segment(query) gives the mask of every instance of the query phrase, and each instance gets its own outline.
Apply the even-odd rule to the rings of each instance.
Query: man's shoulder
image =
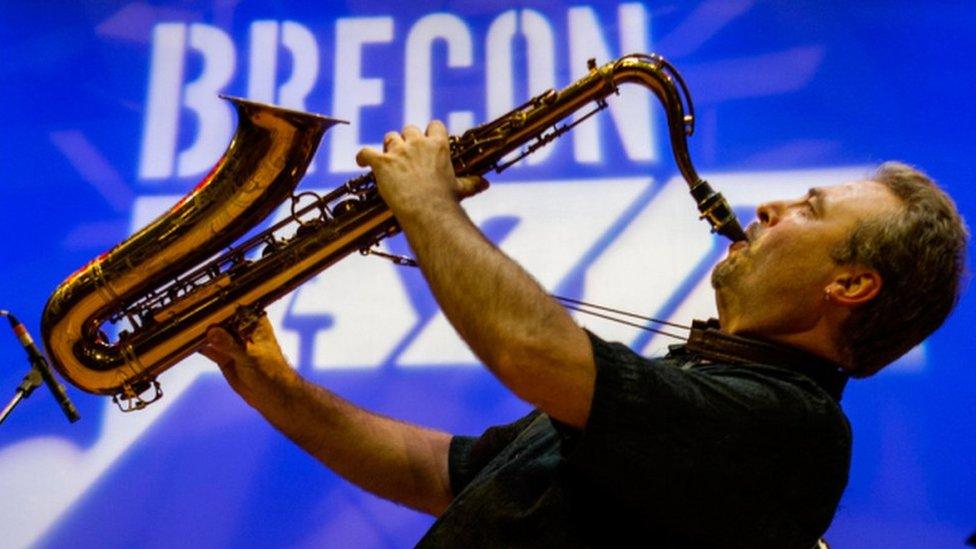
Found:
[[[733,389],[752,395],[760,410],[775,409],[812,418],[819,417],[830,425],[849,431],[849,425],[845,414],[839,402],[823,384],[804,372],[785,365],[773,365],[757,363],[704,362],[692,368],[698,374],[707,376]],[[793,417],[785,419],[797,419]]]
[[[822,433],[849,437],[849,425],[843,411],[827,383],[787,364],[775,365],[749,361],[709,360],[680,346],[672,346],[668,354],[658,357],[645,357],[619,342],[607,342],[594,336],[594,355],[597,365],[598,385],[605,381],[614,386],[614,391],[602,391],[605,397],[614,399],[621,398],[619,391],[629,393],[622,397],[633,401],[648,400],[651,407],[657,409],[655,403],[681,404],[660,412],[670,414],[682,409],[690,411],[698,410],[703,421],[713,412],[723,416],[733,415],[742,424],[758,421],[767,424],[781,423],[787,425],[803,424]]]

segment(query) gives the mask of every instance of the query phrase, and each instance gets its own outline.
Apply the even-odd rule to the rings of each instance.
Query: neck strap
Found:
[[[841,395],[849,376],[839,365],[831,361],[800,350],[752,338],[728,334],[720,331],[717,318],[705,321],[697,320],[693,321],[688,340],[684,347],[688,351],[704,358],[724,362],[761,364],[781,367],[800,372],[813,380],[835,400],[840,401]]]

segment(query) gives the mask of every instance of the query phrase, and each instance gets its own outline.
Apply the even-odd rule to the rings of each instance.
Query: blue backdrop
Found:
[[[60,280],[168,207],[200,180],[225,147],[235,121],[216,93],[228,93],[328,114],[352,121],[327,135],[303,188],[325,190],[358,173],[351,159],[358,148],[407,123],[444,118],[454,132],[491,119],[544,88],[565,86],[583,73],[587,57],[603,61],[636,50],[661,52],[680,68],[692,90],[698,121],[690,149],[697,166],[747,219],[760,200],[803,193],[809,186],[857,179],[882,160],[899,159],[923,167],[955,197],[962,213],[976,220],[976,197],[965,162],[973,152],[976,10],[968,3],[707,0],[702,2],[590,3],[494,1],[400,2],[355,0],[329,3],[185,0],[164,2],[9,2],[0,8],[0,167],[0,221],[7,237],[0,253],[0,307],[14,311],[36,335],[43,304]],[[5,546],[124,546],[411,546],[432,520],[352,488],[292,445],[239,400],[207,361],[194,357],[160,377],[167,397],[146,411],[123,416],[109,401],[69,388],[84,420],[69,426],[44,390],[23,403],[0,429],[0,526]],[[713,311],[706,275],[725,247],[694,219],[693,206],[672,162],[660,107],[649,92],[628,88],[605,115],[558,141],[549,151],[495,179],[491,190],[465,204],[486,232],[554,291],[683,321]],[[369,409],[449,431],[473,434],[528,410],[479,366],[454,336],[416,272],[357,255],[317,278],[269,310],[288,356],[303,374]],[[851,481],[828,537],[836,547],[954,547],[976,528],[973,410],[976,373],[970,366],[975,302],[970,291],[945,326],[924,344],[874,379],[850,384],[843,402],[856,431]],[[0,397],[6,402],[27,368],[13,335],[0,337]],[[590,329],[651,355],[667,342],[633,330],[580,318]],[[406,253],[403,240],[392,240],[387,248]]]

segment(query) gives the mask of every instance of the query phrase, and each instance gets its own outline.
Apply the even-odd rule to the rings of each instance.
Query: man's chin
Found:
[[[728,284],[734,275],[734,268],[729,258],[725,258],[714,267],[711,273],[710,281],[713,289],[718,290],[728,286]]]

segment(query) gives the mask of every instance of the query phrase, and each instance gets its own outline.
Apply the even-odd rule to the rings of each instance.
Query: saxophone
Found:
[[[397,222],[379,195],[371,172],[355,178],[326,194],[293,193],[326,130],[343,121],[228,97],[237,111],[238,125],[229,146],[211,171],[196,188],[156,220],[67,278],[50,297],[42,316],[43,340],[55,366],[71,383],[88,392],[111,396],[122,411],[140,410],[163,395],[156,376],[202,347],[207,328],[218,323],[244,330],[260,316],[264,308],[347,255],[358,251],[366,253],[383,239],[398,232]],[[686,138],[693,133],[694,115],[689,93],[677,70],[656,54],[631,54],[599,67],[590,59],[588,74],[562,90],[547,90],[498,119],[449,138],[452,160],[457,176],[498,173],[604,108],[621,83],[636,83],[652,90],[664,106],[675,160],[702,215],[716,232],[734,241],[747,239],[726,200],[697,175],[689,157]],[[290,198],[291,215],[235,246],[227,248]],[[103,328],[108,324],[124,327],[113,341]],[[571,122],[559,123],[588,105],[590,109]]]

